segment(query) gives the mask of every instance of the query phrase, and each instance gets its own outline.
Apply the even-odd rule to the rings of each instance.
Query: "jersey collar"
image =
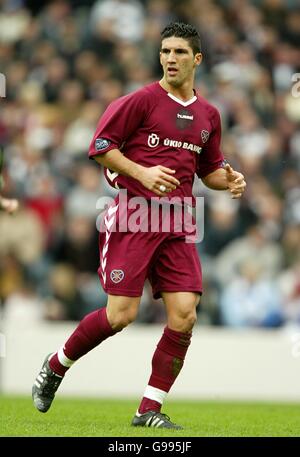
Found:
[[[196,101],[197,100],[197,96],[195,95],[189,100],[188,101],[184,101],[178,98],[172,94],[168,92],[167,95],[173,100],[183,106],[186,107],[190,105]]]

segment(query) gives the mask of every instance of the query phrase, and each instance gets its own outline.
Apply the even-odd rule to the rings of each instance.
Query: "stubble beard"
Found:
[[[178,78],[176,77],[174,78],[166,76],[166,80],[169,85],[174,87],[176,88],[180,87],[183,83],[182,78]]]
[[[175,88],[179,88],[183,85],[187,78],[189,73],[189,70],[186,68],[181,68],[180,73],[178,71],[178,74],[174,77],[170,77],[167,72],[166,70],[165,76],[167,83],[171,86]]]

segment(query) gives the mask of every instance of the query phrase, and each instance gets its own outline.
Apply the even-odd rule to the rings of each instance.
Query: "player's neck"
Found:
[[[184,85],[179,87],[175,87],[167,83],[167,82],[163,77],[159,82],[159,83],[163,89],[177,98],[185,102],[191,100],[194,96],[193,86],[190,84]]]

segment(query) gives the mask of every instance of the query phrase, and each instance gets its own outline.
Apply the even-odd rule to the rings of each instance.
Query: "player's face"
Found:
[[[192,49],[189,45],[188,41],[182,38],[177,37],[163,38],[160,54],[160,60],[164,73],[164,77],[167,83],[175,87],[180,87],[187,81],[194,79],[194,73],[196,66],[200,64],[202,59],[202,54],[198,52],[195,56]]]

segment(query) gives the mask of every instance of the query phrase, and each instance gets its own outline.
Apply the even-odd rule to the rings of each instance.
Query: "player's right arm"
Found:
[[[89,156],[108,169],[123,175],[132,177],[141,183],[147,189],[159,196],[164,196],[167,192],[175,189],[180,183],[173,175],[175,171],[160,165],[152,167],[145,167],[127,158],[120,150],[121,146],[142,126],[151,108],[150,96],[148,92],[143,89],[136,92],[120,98],[110,104],[102,116],[99,122],[93,139],[90,145],[89,152]],[[162,185],[166,186],[166,191],[162,192],[158,189]]]
[[[181,183],[172,175],[176,171],[160,165],[152,167],[144,167],[127,158],[117,149],[113,149],[103,154],[92,157],[101,165],[120,174],[134,178],[142,184],[146,189],[150,190],[159,196],[163,196],[167,193],[175,189]],[[158,189],[162,185],[166,186],[166,191],[162,192]]]

